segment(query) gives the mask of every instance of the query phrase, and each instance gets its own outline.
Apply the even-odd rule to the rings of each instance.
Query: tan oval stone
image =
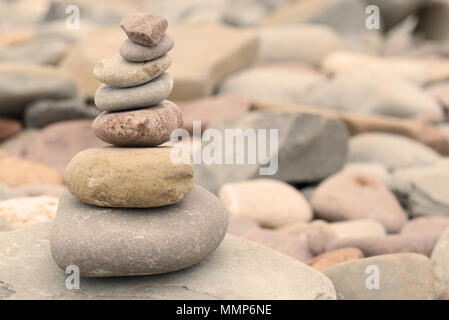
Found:
[[[63,184],[63,179],[61,174],[49,167],[40,163],[17,158],[6,155],[2,155],[0,158],[0,182],[12,187],[27,184]]]
[[[193,186],[193,164],[174,164],[171,160],[171,147],[145,148],[130,148],[102,147],[84,150],[76,155],[68,165],[65,173],[66,185],[70,192],[82,201],[89,204],[106,207],[118,207],[141,208],[157,207],[171,204],[181,201],[190,193]]]
[[[147,147],[160,145],[170,140],[170,135],[173,130],[182,127],[183,123],[181,110],[175,104],[167,100],[165,100],[154,106],[147,108],[135,110],[116,112],[104,112],[96,118],[92,125],[96,136],[106,142],[114,145],[128,147]]]
[[[150,61],[142,62],[128,62],[119,55],[111,56],[105,58],[98,62],[93,71],[94,76],[100,81],[114,87],[131,87],[140,85],[148,82],[162,74],[171,64],[171,59],[169,55],[166,54],[161,57]]]

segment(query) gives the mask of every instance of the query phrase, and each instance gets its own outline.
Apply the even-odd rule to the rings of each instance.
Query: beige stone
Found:
[[[5,219],[11,227],[13,229],[17,229],[30,224],[41,222],[50,221],[54,219],[58,203],[58,198],[51,196],[38,196],[36,197],[21,197],[0,201],[0,218]]]
[[[318,186],[313,195],[311,200],[311,204],[314,211],[320,218],[330,221],[337,221],[359,219],[373,219],[383,224],[388,232],[397,232],[407,220],[407,216],[397,200],[390,190],[386,187],[382,181],[376,177],[358,172],[343,171],[328,178]]]
[[[62,175],[56,171],[42,164],[35,162],[17,158],[6,155],[0,155],[0,182],[13,187],[26,184],[62,184],[63,180]]]
[[[76,155],[67,166],[65,176],[67,187],[71,193],[82,201],[93,205],[109,207],[142,208],[158,207],[179,202],[189,194],[193,186],[193,164],[174,164],[171,159],[171,147],[145,148],[129,148],[103,147],[84,150]]]
[[[258,40],[255,34],[251,31],[245,31],[219,25],[211,24],[182,26],[170,27],[170,34],[175,42],[175,49],[171,51],[173,63],[170,71],[174,78],[175,85],[170,97],[171,100],[187,100],[206,96],[211,94],[217,84],[227,76],[239,70],[248,66],[256,57],[258,49]]]
[[[243,216],[249,217],[264,227],[271,228],[275,228],[300,221],[306,222],[312,219],[312,212],[309,204],[302,194],[293,187],[281,181],[270,179],[256,179],[233,183],[229,183],[222,186],[219,192],[219,196],[230,215]]]
[[[119,55],[115,55],[104,58],[97,63],[93,71],[93,74],[100,82],[105,83],[113,87],[131,87],[140,85],[148,82],[157,77],[170,67],[171,63],[171,57],[167,54],[153,60],[144,62],[128,62]]]

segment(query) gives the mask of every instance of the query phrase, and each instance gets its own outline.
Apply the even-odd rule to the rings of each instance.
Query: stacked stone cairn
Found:
[[[51,247],[53,259],[63,270],[73,265],[79,268],[81,276],[97,277],[146,275],[176,271],[199,263],[214,251],[224,238],[227,227],[227,215],[223,206],[216,196],[193,182],[194,170],[191,162],[172,161],[172,146],[160,146],[169,140],[171,132],[183,125],[182,112],[173,102],[166,100],[172,89],[173,79],[166,71],[171,63],[170,56],[166,53],[174,47],[174,41],[166,34],[167,22],[165,18],[145,13],[139,13],[124,17],[120,25],[129,38],[120,47],[120,55],[104,58],[94,68],[94,76],[103,83],[96,92],[95,101],[98,108],[104,111],[93,121],[93,128],[98,138],[113,145],[85,150],[76,155],[66,168],[65,178],[68,191],[61,196],[51,236]]]

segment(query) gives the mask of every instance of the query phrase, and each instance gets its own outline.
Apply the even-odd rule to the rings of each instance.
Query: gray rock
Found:
[[[104,111],[116,111],[147,107],[156,104],[168,97],[173,87],[173,79],[168,73],[164,73],[152,81],[139,86],[127,88],[115,88],[105,84],[101,85],[96,92],[95,97],[95,103],[98,108]]]
[[[445,232],[441,236],[436,245],[434,249],[432,254],[431,259],[434,265],[436,278],[437,287],[437,291],[438,295],[442,295],[445,291],[449,291],[449,228],[447,228]]]
[[[429,232],[429,231],[441,234],[449,227],[449,217],[435,216],[430,216],[428,217],[420,217],[409,220],[403,227],[401,230],[401,234],[413,234]]]
[[[1,298],[6,299],[335,299],[335,291],[329,279],[319,272],[289,257],[232,235],[227,235],[220,246],[200,264],[184,270],[167,274],[135,277],[103,278],[81,278],[79,290],[67,290],[66,285],[67,275],[56,266],[52,260],[49,245],[50,223],[42,223],[0,235],[0,278]]]
[[[165,34],[157,45],[151,47],[138,44],[128,39],[125,40],[120,47],[120,54],[125,60],[135,62],[140,62],[152,60],[158,58],[162,56],[171,50],[174,46],[174,42],[172,38],[166,34]]]
[[[35,65],[4,63],[0,63],[0,116],[21,116],[26,106],[30,103],[36,100],[51,99],[62,99],[75,97],[77,92],[77,87],[73,80],[60,71],[54,68]]]
[[[36,40],[13,46],[4,48],[0,48],[0,61],[5,62],[14,62],[31,63],[51,65],[57,65],[61,60],[69,47],[65,41],[58,40],[38,39]]]
[[[77,265],[82,276],[94,277],[115,276],[127,276],[164,273],[183,269],[200,262],[216,249],[223,239],[227,228],[227,214],[221,202],[213,195],[203,188],[196,186],[188,197],[174,205],[161,207],[157,209],[122,209],[102,208],[85,204],[68,192],[61,196],[52,232],[51,245],[52,254],[55,261],[63,270],[70,265]]]
[[[279,136],[278,161],[278,169],[270,178],[291,182],[306,182],[319,180],[341,169],[346,158],[348,133],[345,127],[341,121],[310,114],[284,114],[257,112],[252,112],[237,118],[224,120],[209,127],[219,129],[224,140],[224,129],[237,128],[244,130],[250,128],[255,130],[262,129],[267,129],[267,143],[269,143],[269,129],[278,129]],[[244,164],[220,165],[221,164],[198,165],[195,172],[195,178],[198,184],[202,185],[216,194],[220,186],[228,182],[233,182],[268,176],[260,176],[260,166],[256,160],[256,164],[249,164],[245,155]],[[274,153],[270,161],[274,164]],[[230,153],[235,150],[225,150]],[[270,147],[266,146],[267,153]]]
[[[41,100],[31,104],[25,109],[24,120],[27,127],[32,127],[41,128],[56,122],[63,121],[81,119],[89,119],[94,118],[102,112],[96,108],[88,107],[81,99],[75,98],[76,99],[54,100]]]
[[[416,28],[416,31],[420,36],[430,40],[449,40],[449,5],[448,1],[444,0],[434,0],[432,1],[428,1],[424,7],[419,13],[419,22]]]
[[[449,185],[449,162],[445,160],[436,163],[435,165],[413,168],[406,168],[395,171],[392,177],[393,189],[405,208],[412,217],[423,216],[449,216],[449,190],[447,186]]]
[[[384,133],[365,133],[354,136],[350,140],[348,159],[349,162],[376,162],[383,165],[388,169],[395,169],[414,166],[429,165],[435,163],[441,158],[439,154],[429,147],[419,142],[403,136],[399,135]]]
[[[435,277],[433,267],[430,259],[420,254],[408,253],[385,255],[361,259],[338,264],[324,270],[324,274],[332,280],[337,292],[337,299],[343,300],[427,300],[436,298],[434,285]],[[372,278],[375,277],[375,266],[379,271],[379,289],[368,289],[369,285],[373,284]]]

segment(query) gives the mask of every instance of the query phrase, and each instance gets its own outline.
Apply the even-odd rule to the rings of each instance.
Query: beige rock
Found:
[[[50,221],[54,219],[58,203],[58,198],[51,196],[39,196],[37,197],[23,197],[13,198],[8,200],[0,201],[0,218],[5,219],[11,227],[13,229],[17,229],[30,224],[41,222]]]
[[[423,255],[430,256],[435,245],[441,233],[437,233],[429,231],[429,232],[414,234],[398,234],[379,237],[344,238],[331,240],[326,247],[326,251],[330,251],[347,247],[354,247],[359,248],[363,252],[365,256],[374,256],[388,254],[409,252],[422,254]]]
[[[434,232],[442,234],[449,226],[449,217],[437,216],[431,216],[427,217],[418,217],[408,221],[401,229],[401,234],[415,234],[429,232]]]
[[[5,155],[0,155],[0,182],[12,187],[27,184],[62,184],[63,180],[62,175],[56,171],[42,164],[32,161],[25,160]]]
[[[324,58],[321,65],[322,69],[325,73],[332,74],[338,73],[350,69],[359,69],[361,68],[370,70],[381,71],[400,76],[415,83],[420,84],[435,82],[447,79],[449,76],[449,61],[434,59],[436,58],[421,58],[399,57],[379,57],[367,54],[344,51],[334,51]]]
[[[309,224],[305,232],[307,236],[310,250],[316,255],[322,254],[326,249],[327,245],[335,239],[345,239],[363,237],[381,237],[387,234],[386,233],[384,226],[375,220],[365,219],[361,219],[359,220],[351,220],[339,222],[329,223],[322,220],[316,220]]]
[[[352,220],[330,223],[329,222],[329,227],[337,234],[338,238],[351,238],[373,236],[382,236],[386,235],[386,231],[384,226],[376,220],[370,219],[359,219],[357,220]]]
[[[305,222],[309,221],[312,217],[312,212],[308,203],[301,193],[291,186],[281,181],[270,179],[256,179],[233,183],[229,183],[222,186],[219,192],[219,196],[230,215],[243,216],[249,217],[264,227],[275,228],[300,221]]]
[[[97,206],[135,208],[146,208],[163,206],[179,202],[189,194],[193,186],[193,164],[174,164],[171,159],[171,147],[145,148],[129,148],[103,147],[84,150],[76,155],[67,166],[65,176],[67,187],[71,193],[84,202]]]
[[[363,253],[360,249],[356,248],[345,248],[336,250],[324,253],[317,256],[313,259],[306,263],[317,270],[322,271],[337,264],[345,262],[359,259],[364,257]]]
[[[167,54],[154,60],[143,62],[128,62],[119,55],[110,56],[102,59],[96,65],[93,71],[93,74],[100,82],[105,83],[113,87],[131,87],[140,85],[148,82],[157,77],[170,67],[171,63],[171,57]]]
[[[377,221],[383,224],[388,232],[397,232],[407,220],[406,214],[395,197],[387,187],[376,177],[358,172],[353,172],[343,171],[330,177],[320,184],[313,194],[311,201],[312,207],[314,211],[320,218],[331,221],[337,221],[369,218]]]
[[[256,57],[258,49],[258,39],[252,31],[243,31],[219,25],[209,24],[203,25],[181,26],[170,27],[170,35],[175,40],[176,48],[171,51],[173,63],[170,71],[174,78],[175,85],[170,97],[171,100],[187,100],[206,96],[212,93],[216,85],[227,76],[249,65]]]
[[[277,26],[278,27],[263,28],[259,30],[260,46],[258,60],[263,61],[274,61],[293,60],[302,61],[307,64],[318,65],[327,54],[342,47],[342,40],[336,32],[327,26],[315,24],[301,24],[299,25]]]
[[[95,96],[95,92],[100,83],[96,78],[92,76],[92,71],[97,63],[99,61],[103,58],[117,53],[122,42],[126,39],[126,35],[121,30],[116,27],[110,27],[108,28],[102,28],[93,30],[86,35],[78,44],[72,47],[65,56],[60,65],[62,69],[66,70],[73,76],[82,92],[83,95],[91,98]]]

